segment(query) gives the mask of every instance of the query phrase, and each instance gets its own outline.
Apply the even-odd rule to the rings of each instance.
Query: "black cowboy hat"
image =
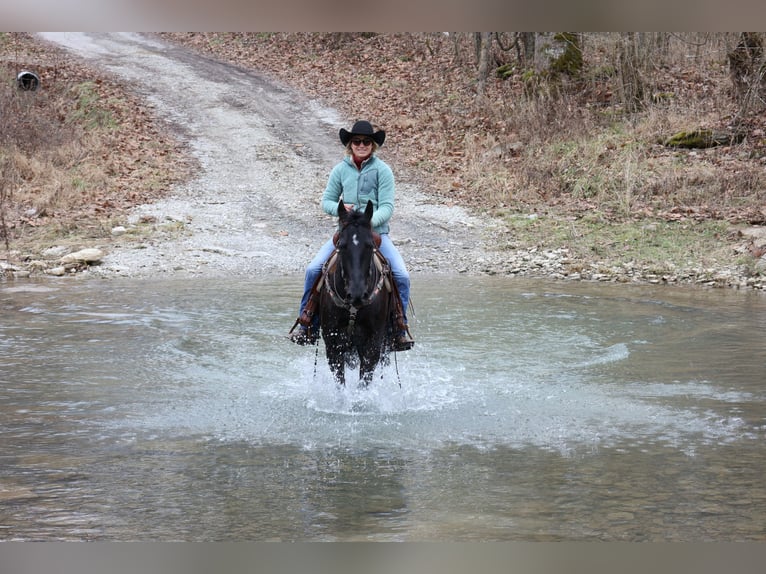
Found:
[[[373,127],[369,121],[361,120],[355,123],[350,131],[340,128],[339,135],[341,141],[344,146],[348,145],[348,143],[353,135],[357,135],[368,136],[374,140],[379,147],[384,143],[386,132],[383,130],[374,131]]]

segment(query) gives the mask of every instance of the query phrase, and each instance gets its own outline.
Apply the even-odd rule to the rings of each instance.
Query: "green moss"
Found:
[[[711,130],[694,130],[692,131],[682,131],[675,134],[666,140],[666,145],[671,147],[690,148],[704,148],[711,147],[712,134]]]
[[[505,64],[499,67],[495,71],[497,76],[502,79],[507,79],[513,76],[515,69],[515,65],[508,63],[510,64]]]
[[[562,32],[554,34],[551,40],[541,44],[541,50],[548,59],[548,64],[541,69],[530,69],[523,72],[521,78],[527,94],[536,94],[542,91],[551,94],[557,94],[564,84],[562,80],[564,76],[577,79],[582,78],[583,66],[583,57],[578,34]],[[502,77],[509,77],[513,73],[509,67],[502,67],[497,69],[497,74]]]
[[[553,75],[564,74],[574,77],[580,76],[583,68],[583,60],[582,51],[578,34],[569,32],[561,32],[554,35],[554,40],[564,47],[563,53],[552,61],[550,70]]]
[[[677,133],[670,137],[665,141],[665,145],[672,147],[691,149],[707,148],[734,143],[741,141],[745,134],[733,134],[721,132],[717,132],[709,129],[698,129],[691,131],[682,131]]]

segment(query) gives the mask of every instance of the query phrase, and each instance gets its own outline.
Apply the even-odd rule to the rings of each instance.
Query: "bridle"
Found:
[[[391,287],[388,279],[389,267],[388,263],[376,247],[374,248],[370,266],[370,276],[375,283],[375,287],[370,291],[368,296],[362,299],[361,304],[357,306],[353,304],[349,295],[341,298],[336,283],[337,275],[334,271],[335,266],[339,269],[343,284],[343,292],[348,293],[347,277],[343,267],[340,255],[340,249],[336,247],[335,251],[323,266],[323,274],[326,279],[326,288],[334,304],[338,307],[348,310],[353,320],[360,309],[372,303],[378,296],[384,287],[390,292]]]

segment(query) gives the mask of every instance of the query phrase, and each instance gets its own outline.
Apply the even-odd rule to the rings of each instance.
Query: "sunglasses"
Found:
[[[352,139],[351,142],[352,145],[357,145],[367,146],[372,145],[372,140],[370,139]]]

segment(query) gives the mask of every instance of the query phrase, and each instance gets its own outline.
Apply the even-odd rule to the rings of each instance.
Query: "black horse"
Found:
[[[371,226],[373,206],[369,201],[364,212],[358,211],[347,212],[341,199],[338,204],[340,228],[336,241],[336,252],[328,261],[320,302],[321,330],[329,366],[337,382],[345,385],[345,366],[359,365],[360,383],[366,386],[371,382],[375,368],[381,360],[386,358],[390,349],[392,297],[392,281],[387,262],[377,251],[379,241]]]

